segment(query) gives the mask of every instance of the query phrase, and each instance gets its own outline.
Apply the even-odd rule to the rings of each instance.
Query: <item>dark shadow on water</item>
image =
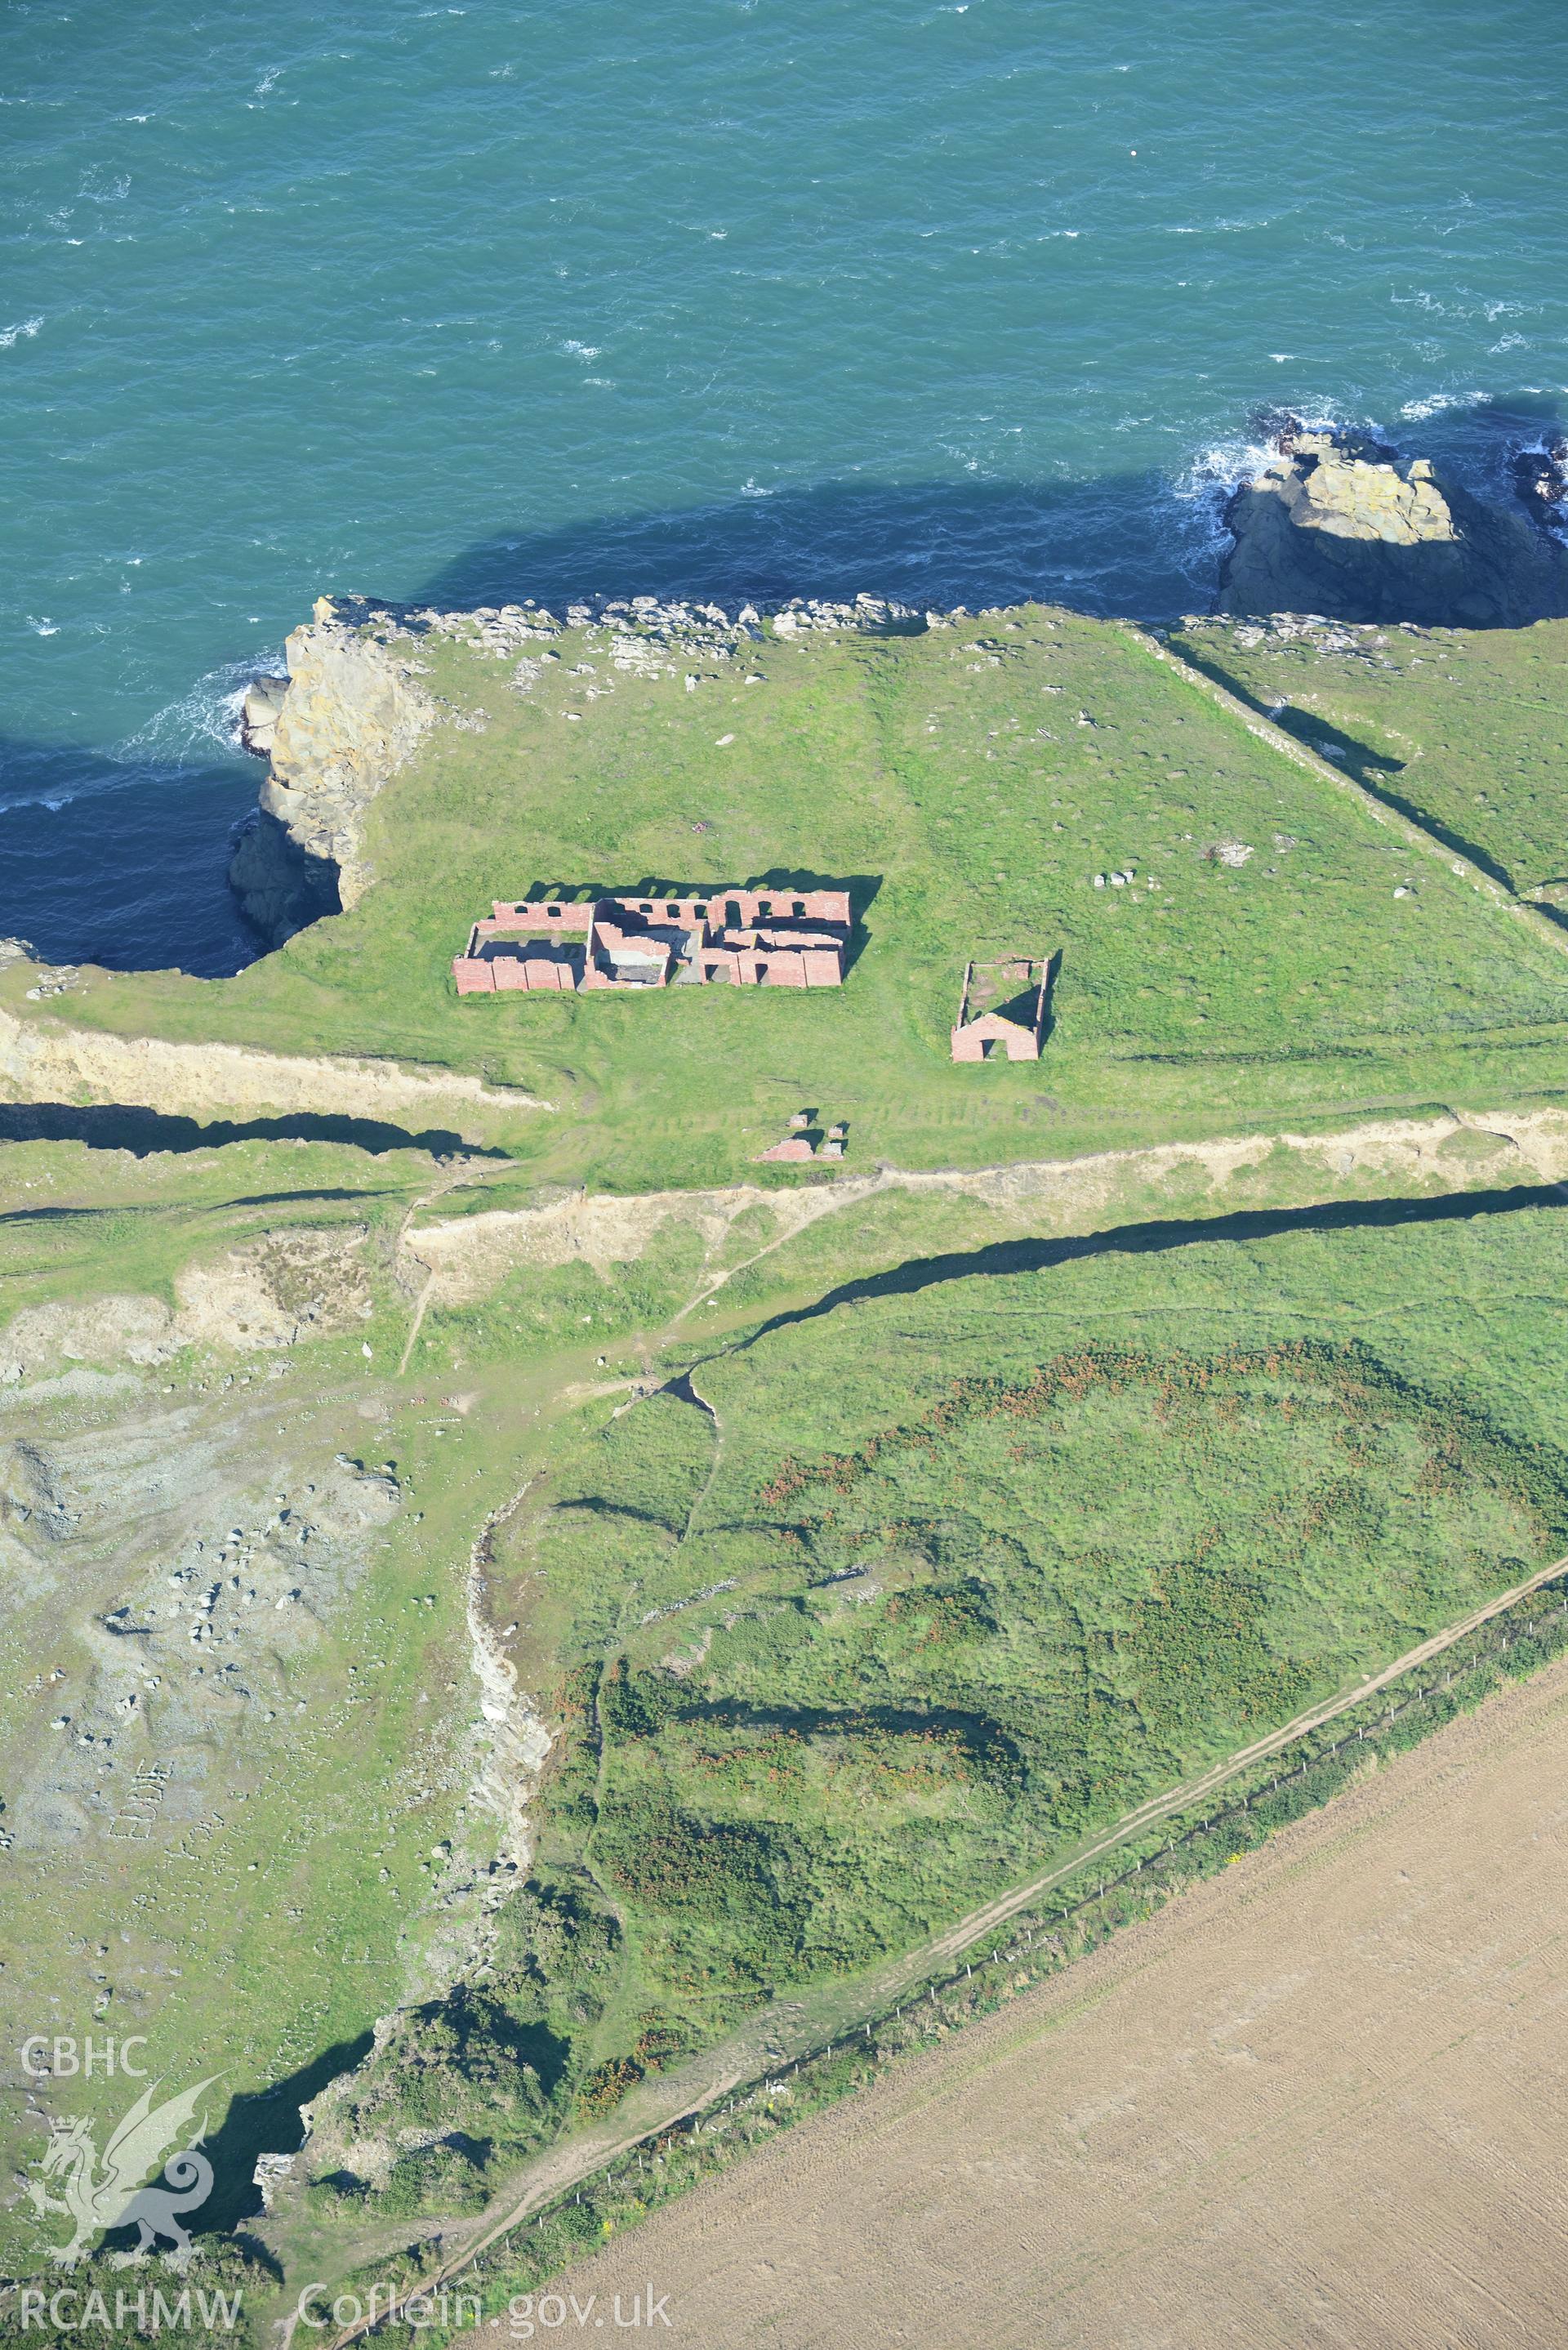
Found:
[[[44,961],[59,964],[90,962],[122,970],[177,968],[198,977],[227,976],[254,961],[264,947],[228,885],[228,863],[237,834],[254,810],[262,767],[249,758],[135,763],[95,751],[13,740],[0,740],[0,936],[26,940]]]
[[[358,584],[388,600],[450,608],[534,598],[558,609],[576,598],[637,596],[776,603],[797,595],[847,598],[865,589],[920,608],[989,607],[1040,598],[1091,613],[1164,622],[1212,605],[1222,544],[1220,483],[1183,494],[1155,473],[1109,473],[1073,482],[834,481],[652,512],[601,515],[546,531],[504,521],[420,581],[377,572],[372,554]],[[101,753],[15,742],[0,744],[0,800],[25,790],[30,805],[0,811],[0,934],[26,938],[46,961],[224,975],[253,961],[264,944],[246,925],[225,879],[235,834],[254,811],[260,768],[240,757],[136,765]],[[1523,444],[1549,442],[1562,429],[1558,400],[1524,391],[1405,423],[1392,432],[1405,454],[1427,453],[1501,503],[1515,503],[1511,460]]]
[[[58,1104],[0,1104],[0,1142],[78,1141],[94,1149],[127,1151],[140,1158],[161,1152],[191,1152],[250,1140],[315,1142],[352,1146],[373,1155],[412,1148],[441,1159],[461,1155],[477,1159],[505,1159],[505,1150],[467,1144],[456,1131],[444,1129],[409,1130],[383,1121],[305,1113],[238,1122],[216,1121],[203,1124],[189,1117],[157,1112],[136,1105],[106,1105],[80,1107]]]
[[[661,511],[602,515],[555,531],[504,525],[457,554],[404,599],[449,608],[534,597],[556,609],[574,598],[658,597],[775,603],[798,596],[847,598],[863,590],[927,608],[995,606],[1038,598],[1092,613],[1164,622],[1210,607],[1216,591],[1226,484],[1179,493],[1168,477],[1126,472],[1062,482],[919,480],[899,484],[838,481]],[[1424,454],[1478,491],[1518,511],[1511,460],[1521,446],[1549,443],[1563,432],[1563,401],[1553,395],[1522,392],[1457,406],[1395,427],[1387,436],[1404,456]]]
[[[809,487],[656,512],[609,514],[554,532],[504,527],[462,551],[421,585],[409,600],[452,608],[533,597],[557,608],[575,598],[655,596],[771,605],[798,595],[847,599],[861,591],[889,596],[919,608],[1000,605],[1040,598],[1094,612],[1132,612],[1155,619],[1206,604],[1213,589],[1204,555],[1207,519],[1195,509],[1185,518],[1155,476],[1131,473],[1065,484],[918,482],[894,485],[828,481]]]
[[[1548,1185],[1483,1191],[1425,1199],[1331,1202],[1307,1208],[1247,1211],[1214,1218],[1142,1222],[1084,1236],[1014,1240],[908,1262],[887,1272],[842,1284],[805,1307],[778,1312],[730,1352],[742,1352],[776,1332],[806,1325],[839,1309],[875,1300],[915,1295],[948,1283],[984,1276],[1023,1274],[1097,1257],[1159,1253],[1212,1242],[1246,1243],[1300,1233],[1393,1229],[1414,1225],[1450,1223],[1542,1208],[1564,1209],[1568,1185]]]
[[[1521,450],[1550,448],[1564,432],[1564,398],[1561,393],[1525,390],[1459,404],[1426,418],[1402,421],[1388,433],[1402,456],[1427,455],[1439,470],[1455,475],[1477,493],[1506,504],[1520,495],[1514,461]]]

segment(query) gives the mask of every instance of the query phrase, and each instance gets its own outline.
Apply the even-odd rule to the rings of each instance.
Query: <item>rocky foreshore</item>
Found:
[[[1568,550],[1534,517],[1482,500],[1420,457],[1407,459],[1366,434],[1311,431],[1285,419],[1279,434],[1276,457],[1234,494],[1225,516],[1235,541],[1221,567],[1218,609],[1231,614],[1312,613],[1338,620],[1385,625],[1511,627],[1568,613]],[[1538,517],[1552,497],[1535,486],[1532,514]],[[1537,468],[1532,484],[1550,482]]]

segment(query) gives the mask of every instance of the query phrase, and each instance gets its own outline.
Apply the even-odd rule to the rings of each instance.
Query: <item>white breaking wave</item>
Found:
[[[36,337],[45,322],[41,315],[20,322],[0,331],[0,348],[10,348],[21,338],[33,338]]]
[[[115,756],[130,759],[157,758],[178,762],[216,747],[229,753],[241,749],[240,725],[245,691],[259,675],[284,673],[284,654],[279,650],[229,663],[200,677],[187,691],[167,704],[116,747]]]
[[[50,813],[57,813],[73,804],[82,795],[76,792],[52,789],[42,793],[0,794],[0,814],[6,814],[30,807],[39,807]]]
[[[1184,473],[1177,477],[1172,485],[1179,495],[1200,496],[1219,488],[1234,489],[1278,457],[1272,443],[1240,434],[1219,439],[1199,450]],[[1291,401],[1284,406],[1307,432],[1330,432],[1352,422],[1332,403],[1311,404]]]
[[[281,649],[276,654],[230,663],[198,679],[187,692],[170,702],[130,735],[99,752],[86,753],[80,778],[65,783],[54,778],[46,783],[7,791],[0,782],[0,816],[31,807],[56,814],[81,800],[92,800],[120,790],[143,790],[150,777],[174,777],[196,758],[210,759],[214,748],[230,754],[240,749],[240,718],[246,688],[259,674],[282,674],[284,660]],[[34,622],[40,633],[54,633],[53,622]]]
[[[1210,444],[1199,452],[1182,473],[1165,479],[1173,528],[1182,550],[1184,567],[1202,574],[1212,570],[1231,543],[1222,517],[1231,496],[1241,484],[1256,474],[1277,453],[1266,443],[1238,436]]]
[[[1426,399],[1405,403],[1397,413],[1402,421],[1419,421],[1453,408],[1480,405],[1485,400],[1486,395],[1480,390],[1473,389],[1435,394]]]

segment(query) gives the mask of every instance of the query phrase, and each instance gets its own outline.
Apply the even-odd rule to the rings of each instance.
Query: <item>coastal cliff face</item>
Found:
[[[1218,609],[1233,615],[1305,611],[1355,622],[1512,627],[1568,612],[1568,550],[1523,516],[1486,504],[1454,484],[1441,480],[1427,459],[1403,460],[1361,436],[1296,432],[1282,438],[1280,456],[1235,494],[1226,515],[1236,542],[1222,566]]]
[[[286,644],[287,690],[271,695],[272,723],[265,737],[271,759],[255,824],[238,842],[229,874],[249,919],[275,945],[319,916],[355,905],[372,878],[363,858],[362,818],[369,801],[415,749],[435,716],[435,704],[417,681],[410,660],[338,619],[334,605],[323,598],[312,623],[293,632]]]

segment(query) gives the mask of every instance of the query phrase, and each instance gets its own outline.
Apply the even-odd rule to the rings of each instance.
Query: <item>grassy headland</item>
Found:
[[[1116,625],[1031,607],[911,637],[770,639],[686,692],[681,678],[616,674],[595,632],[566,631],[527,689],[474,645],[422,639],[426,685],[467,724],[441,723],[370,806],[366,848],[377,883],[352,913],[315,925],[231,981],[96,974],[43,1014],[121,1032],[247,1043],[275,1052],[386,1055],[521,1087],[558,1105],[559,1115],[516,1121],[505,1139],[537,1177],[630,1190],[731,1179],[803,1102],[852,1121],[851,1159],[961,1165],[1428,1099],[1479,1100],[1559,1087],[1568,1071],[1568,957],[1197,693]],[[857,890],[860,948],[843,993],[746,997],[714,989],[635,999],[455,998],[449,960],[489,899],[544,889],[753,879],[846,878]],[[946,1041],[966,958],[1005,951],[1061,953],[1048,1048],[1039,1066],[952,1068]],[[1474,730],[1532,727],[1492,638],[1470,639]],[[1538,662],[1561,661],[1568,630],[1552,623],[1526,633]],[[8,1008],[27,1014],[20,969],[0,980]]]

